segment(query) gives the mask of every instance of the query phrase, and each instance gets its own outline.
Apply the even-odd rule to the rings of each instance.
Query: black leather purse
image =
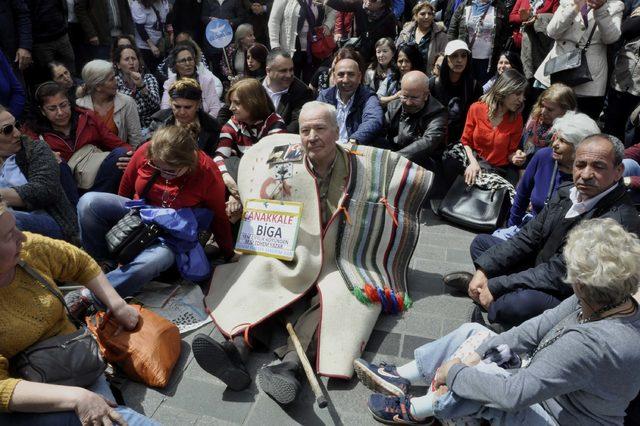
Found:
[[[474,185],[468,186],[465,182],[463,176],[458,176],[440,204],[438,214],[452,222],[473,230],[485,232],[489,232],[494,230],[503,223],[509,208],[508,195],[506,187],[495,190],[485,190]]]
[[[91,333],[80,321],[73,317],[61,294],[52,287],[41,274],[24,262],[20,260],[19,265],[38,282],[60,300],[72,322],[78,327],[77,331],[71,334],[54,336],[36,343],[14,356],[10,363],[12,372],[29,381],[52,384],[86,387],[94,383],[103,373],[106,368],[106,364],[100,352],[98,343]]]
[[[115,259],[121,264],[127,264],[137,257],[141,252],[155,242],[162,232],[162,228],[155,224],[148,225],[141,220],[139,209],[133,207],[129,212],[114,225],[107,233],[105,237],[108,249]],[[140,196],[141,200],[145,197],[160,173],[156,171],[152,176],[145,186]]]
[[[560,83],[564,83],[570,87],[574,87],[588,82],[593,81],[593,79],[589,69],[586,55],[586,51],[590,45],[594,33],[597,25],[594,26],[583,49],[576,48],[575,50],[551,59],[545,64],[544,71],[544,75],[549,75],[551,84]]]

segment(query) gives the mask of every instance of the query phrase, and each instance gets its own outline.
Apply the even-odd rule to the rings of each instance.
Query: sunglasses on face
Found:
[[[0,133],[5,136],[11,136],[16,128],[17,130],[19,126],[18,123],[13,122],[15,123],[3,125],[0,129]]]

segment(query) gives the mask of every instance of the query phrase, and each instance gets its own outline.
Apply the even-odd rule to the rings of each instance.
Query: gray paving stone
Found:
[[[401,334],[395,333],[390,333],[374,329],[365,348],[366,351],[395,356],[398,355],[401,344]]]
[[[446,256],[446,247],[441,246],[429,245],[417,245],[415,250],[413,254],[414,258],[418,258],[437,261],[444,261]]]
[[[407,313],[405,333],[411,335],[427,338],[436,338],[440,337],[442,329],[443,319],[441,316],[436,316],[423,313],[417,311],[410,311]]]
[[[446,248],[446,261],[454,263],[467,264],[471,265],[472,263],[471,257],[468,249],[465,250],[456,248]]]
[[[206,381],[196,380],[190,377],[184,377],[181,381],[175,393],[170,402],[166,402],[168,406],[179,408],[197,416],[204,415],[209,416],[230,422],[239,423],[243,422],[246,417],[255,398],[255,389],[251,387],[248,391],[234,392],[226,389],[222,386],[218,386]]]
[[[404,338],[402,352],[401,354],[403,358],[412,359],[414,358],[414,351],[419,347],[427,343],[431,342],[436,339],[425,338],[418,336],[409,335],[405,335]]]
[[[167,405],[162,405],[153,416],[153,419],[156,420],[165,426],[197,425],[200,416],[197,415],[183,409]]]

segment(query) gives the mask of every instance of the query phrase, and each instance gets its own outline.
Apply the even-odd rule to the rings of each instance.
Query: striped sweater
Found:
[[[286,133],[286,127],[284,122],[280,116],[274,112],[264,120],[252,126],[247,125],[239,121],[233,116],[222,128],[219,141],[214,160],[222,173],[227,171],[224,160],[232,156],[242,157],[244,152],[264,137],[272,134],[281,133]]]

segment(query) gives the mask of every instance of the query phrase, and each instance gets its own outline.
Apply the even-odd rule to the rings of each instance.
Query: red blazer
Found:
[[[198,164],[195,170],[184,175],[168,181],[161,177],[157,178],[147,194],[146,200],[149,205],[162,206],[162,200],[171,201],[169,207],[176,209],[196,207],[205,207],[213,211],[214,217],[211,225],[211,229],[219,246],[227,258],[233,257],[233,241],[230,223],[225,211],[225,194],[226,188],[219,170],[213,160],[201,150],[198,150]],[[121,196],[133,199],[138,199],[145,186],[155,171],[148,163],[147,155],[148,143],[141,146],[133,155],[123,175],[118,192]]]
[[[66,161],[70,159],[73,153],[85,145],[92,144],[105,151],[109,151],[119,147],[123,147],[133,151],[133,147],[120,139],[117,135],[111,133],[98,117],[95,116],[95,112],[87,109],[76,107],[74,112],[78,114],[75,143],[73,146],[68,145],[65,140],[53,132],[46,132],[42,134],[38,134],[30,129],[24,129],[24,133],[34,139],[42,138],[54,152],[59,152],[62,158]]]
[[[480,157],[493,166],[498,167],[502,167],[510,164],[508,156],[516,151],[519,145],[523,130],[523,122],[522,115],[518,114],[515,120],[511,120],[508,113],[504,115],[503,119],[499,125],[494,129],[491,124],[488,114],[488,105],[481,101],[472,104],[468,112],[463,133],[461,140],[462,144],[470,147],[478,153]]]

